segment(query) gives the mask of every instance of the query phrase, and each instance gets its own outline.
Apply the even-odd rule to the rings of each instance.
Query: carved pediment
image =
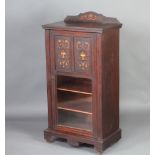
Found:
[[[109,24],[113,24],[120,25],[121,27],[121,23],[115,18],[109,17],[107,17],[101,14],[99,14],[95,12],[90,11],[88,12],[78,14],[80,15],[72,16],[67,16],[64,20],[64,22],[68,24],[77,23],[92,23],[102,25]]]

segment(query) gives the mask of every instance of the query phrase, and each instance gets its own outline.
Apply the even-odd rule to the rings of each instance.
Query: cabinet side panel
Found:
[[[103,72],[102,63],[102,34],[97,34],[96,43],[96,60],[95,64],[96,62],[95,77],[95,81],[94,81],[96,86],[94,87],[96,88],[94,92],[96,97],[96,102],[94,104],[94,110],[95,122],[94,126],[95,130],[94,135],[98,140],[101,140],[103,136],[102,128],[103,130],[103,125],[102,108],[103,104],[102,103],[102,82],[103,84],[102,77]]]
[[[103,137],[104,137],[108,136],[114,132],[119,128],[119,29],[111,29],[103,33],[102,42],[103,62],[103,77],[102,75],[103,81],[103,86],[102,84],[103,92]]]
[[[52,100],[51,93],[52,95],[51,82],[51,68],[50,53],[50,30],[45,30],[45,40],[46,56],[46,72],[47,76],[46,74],[47,78],[47,91],[48,107],[48,127],[50,128],[52,124],[52,116],[51,118],[52,114],[51,112],[52,106]]]

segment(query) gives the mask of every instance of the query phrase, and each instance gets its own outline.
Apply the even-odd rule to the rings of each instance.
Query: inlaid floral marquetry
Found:
[[[60,36],[56,36],[55,39],[55,46],[56,62],[56,68],[62,70],[71,70],[71,37]]]
[[[74,47],[75,53],[75,70],[78,71],[83,72],[87,71],[86,72],[91,70],[91,52],[92,54],[91,47],[91,38],[83,38],[75,37]]]
[[[96,20],[97,15],[91,12],[89,12],[89,13],[81,15],[80,18],[82,20],[88,20],[93,21],[91,20]]]
[[[86,55],[84,51],[82,51],[80,55],[81,59],[81,60],[85,60]]]

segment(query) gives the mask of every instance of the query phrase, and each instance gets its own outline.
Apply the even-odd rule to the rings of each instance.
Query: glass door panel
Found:
[[[60,109],[58,111],[59,116],[58,123],[59,123],[58,125],[66,126],[67,127],[79,129],[91,131],[92,129],[92,117],[90,115],[86,115],[83,113],[78,113],[71,111]]]
[[[82,78],[78,78],[66,76],[58,76],[57,79],[57,98],[58,124],[59,126],[63,126],[80,129],[92,131],[92,82],[90,79]]]

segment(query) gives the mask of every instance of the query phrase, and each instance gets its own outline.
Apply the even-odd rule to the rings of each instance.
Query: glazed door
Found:
[[[61,75],[57,76],[57,108],[58,116],[57,125],[62,127],[74,128],[82,130],[92,131],[92,82],[90,79],[84,78],[79,78],[67,76],[59,76]]]

